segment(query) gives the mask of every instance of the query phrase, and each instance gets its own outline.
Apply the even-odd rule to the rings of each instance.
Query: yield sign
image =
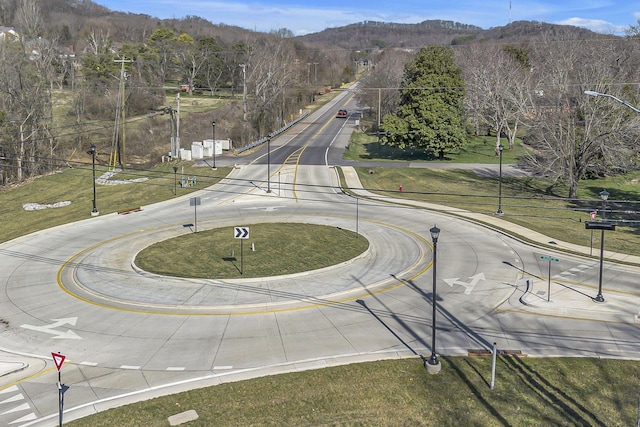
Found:
[[[247,227],[234,227],[234,238],[239,239],[248,239],[249,237],[249,228]]]
[[[51,354],[56,367],[59,372],[61,368],[65,359],[65,356],[61,354],[52,352]]]

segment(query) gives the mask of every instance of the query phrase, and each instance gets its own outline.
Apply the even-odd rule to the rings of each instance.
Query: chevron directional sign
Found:
[[[234,238],[239,239],[249,239],[249,228],[247,227],[234,227]]]

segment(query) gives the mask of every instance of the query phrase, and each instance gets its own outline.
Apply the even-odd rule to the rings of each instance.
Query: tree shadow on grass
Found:
[[[359,158],[370,160],[376,159],[385,160],[420,161],[429,161],[438,160],[438,158],[431,150],[409,149],[403,149],[380,144],[377,142],[363,143],[366,152],[360,155]],[[450,159],[445,157],[445,161]]]
[[[599,419],[596,413],[590,410],[564,391],[550,382],[540,374],[527,365],[519,357],[502,357],[505,366],[511,370],[513,374],[518,375],[525,384],[544,401],[546,407],[552,407],[561,415],[563,420],[571,421],[572,425],[585,425],[606,426],[607,424]]]
[[[592,185],[584,188],[594,195],[592,199],[579,199],[573,200],[573,204],[576,210],[587,212],[596,212],[598,218],[609,220],[621,226],[627,226],[632,228],[629,232],[636,235],[640,235],[640,203],[638,200],[639,193],[617,189],[606,190],[610,193],[603,210],[603,201],[599,198],[599,194],[603,189],[599,186]]]

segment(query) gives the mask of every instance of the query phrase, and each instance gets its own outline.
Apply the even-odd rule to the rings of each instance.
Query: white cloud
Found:
[[[604,34],[620,34],[624,33],[624,27],[617,25],[611,23],[603,20],[589,19],[579,18],[575,17],[564,20],[556,22],[556,24],[564,25],[568,25],[585,28],[590,30],[596,32]]]

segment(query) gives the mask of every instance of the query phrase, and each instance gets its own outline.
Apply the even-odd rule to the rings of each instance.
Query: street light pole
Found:
[[[213,149],[213,164],[212,168],[213,170],[217,170],[216,163],[216,136],[215,132],[216,122],[214,121],[212,121],[213,137],[213,145],[212,143]]]
[[[599,270],[599,278],[598,293],[594,300],[594,301],[599,302],[604,302],[604,298],[602,292],[603,269],[604,247],[605,231],[603,227],[601,230],[600,261]],[[608,200],[609,194],[606,190],[602,190],[599,194],[602,200],[602,219],[604,223],[606,216],[606,201]]]
[[[640,114],[640,109],[636,108],[626,101],[620,99],[615,96],[608,94],[590,90],[585,90],[584,94],[597,97],[599,96],[606,97],[612,99],[617,102],[622,104],[634,111],[635,113]]]
[[[498,215],[502,215],[503,213],[501,206],[502,200],[502,168],[503,152],[503,148],[504,148],[502,144],[499,144],[498,148],[499,152],[499,190],[498,209],[496,213]]]
[[[95,162],[96,148],[95,144],[92,144],[88,153],[91,154],[92,158],[92,162],[93,192],[93,208],[91,214],[91,216],[97,216],[99,215],[99,211],[97,210],[96,197],[96,185]]]
[[[436,280],[437,274],[436,275],[437,265],[437,241],[441,230],[436,225],[429,230],[431,235],[433,243],[433,267],[432,298],[432,341],[431,346],[432,352],[430,357],[425,361],[425,367],[428,373],[435,374],[439,373],[441,369],[441,364],[436,353],[436,324],[437,302],[437,284]]]

